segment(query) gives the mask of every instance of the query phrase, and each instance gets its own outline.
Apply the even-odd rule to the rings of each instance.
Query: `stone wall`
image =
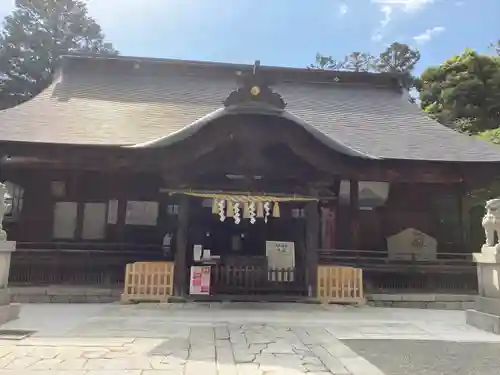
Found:
[[[119,301],[121,293],[123,292],[122,288],[79,287],[77,286],[53,286],[10,286],[10,291],[12,302],[23,303],[111,303]]]
[[[466,310],[472,308],[474,305],[476,296],[467,294],[462,295],[458,294],[372,294],[367,296],[367,301],[369,305],[377,307],[411,308],[426,309],[457,310]]]

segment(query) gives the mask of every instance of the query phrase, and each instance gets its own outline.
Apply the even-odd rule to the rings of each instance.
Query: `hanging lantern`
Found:
[[[224,200],[220,200],[218,203],[218,211],[221,223],[222,222],[224,222],[226,218],[225,213],[225,202]]]
[[[240,209],[240,203],[234,203],[233,209],[233,213],[234,219],[235,224],[239,224],[241,222]]]
[[[278,202],[274,202],[272,216],[275,217],[280,217],[280,210]]]
[[[218,201],[217,199],[212,199],[212,214],[218,214],[219,210]]]
[[[227,217],[233,217],[233,202],[230,200],[228,200],[227,203],[227,207],[226,209],[227,213]]]
[[[248,205],[250,222],[251,224],[255,224],[256,220],[256,207],[255,202],[250,202]]]
[[[264,220],[266,224],[268,222],[268,218],[270,215],[271,206],[270,202],[265,202],[264,205],[264,212],[265,210],[264,216]]]
[[[262,202],[258,202],[257,205],[257,212],[256,214],[257,218],[263,218],[264,216],[264,209],[263,204]]]

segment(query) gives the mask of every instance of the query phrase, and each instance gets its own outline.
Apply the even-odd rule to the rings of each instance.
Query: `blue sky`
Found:
[[[100,23],[107,37],[123,55],[250,63],[259,58],[264,65],[303,67],[312,62],[317,51],[340,58],[352,51],[365,51],[376,54],[393,41],[407,43],[421,50],[422,59],[417,70],[421,71],[426,66],[438,64],[468,47],[487,53],[489,43],[500,38],[500,0],[216,0],[86,0],[90,15]],[[0,17],[6,16],[13,8],[14,0],[0,0]]]

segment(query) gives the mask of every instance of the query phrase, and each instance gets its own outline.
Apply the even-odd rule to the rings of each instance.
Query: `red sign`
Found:
[[[211,270],[210,266],[192,266],[190,276],[190,294],[195,295],[210,295],[210,276]]]

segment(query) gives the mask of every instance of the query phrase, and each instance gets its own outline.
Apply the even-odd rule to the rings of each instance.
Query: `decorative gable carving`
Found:
[[[270,105],[284,110],[287,104],[283,99],[280,94],[276,93],[269,87],[270,83],[262,74],[260,70],[260,61],[256,60],[254,64],[253,71],[249,73],[241,73],[240,71],[238,76],[239,80],[240,88],[230,93],[224,102],[224,106],[227,107],[234,105],[249,103],[254,102]]]

